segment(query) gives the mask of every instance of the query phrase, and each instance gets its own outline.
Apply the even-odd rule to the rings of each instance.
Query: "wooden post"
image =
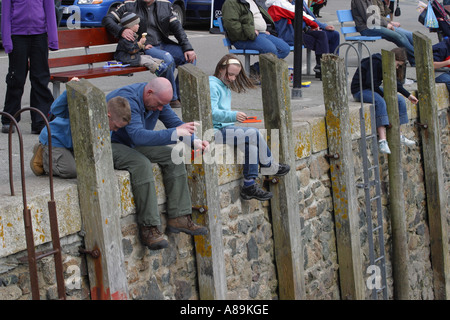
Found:
[[[279,162],[289,164],[292,170],[285,176],[279,179],[279,183],[271,185],[270,189],[274,197],[270,200],[273,223],[273,229],[276,261],[278,273],[279,293],[281,300],[305,299],[303,247],[301,232],[300,214],[297,193],[298,188],[295,167],[295,160],[292,127],[292,119],[288,73],[288,67],[285,61],[278,59],[273,54],[262,54],[260,58],[260,64],[262,80],[262,92],[265,128],[268,130],[269,146],[276,144],[279,146]]]
[[[414,32],[413,34],[416,62],[416,69],[418,86],[419,110],[420,123],[427,125],[427,128],[421,130],[421,134],[423,150],[425,183],[426,189],[428,217],[430,229],[431,257],[434,275],[435,295],[435,299],[450,299],[450,263],[448,237],[448,228],[446,220],[446,195],[444,189],[444,182],[441,149],[441,141],[439,132],[437,99],[436,98],[435,77],[433,65],[433,56],[431,42],[429,38],[419,32]]]
[[[218,174],[216,162],[207,163],[200,157],[195,159],[193,164],[187,164],[187,169],[192,202],[194,207],[193,218],[197,223],[208,226],[210,232],[204,236],[194,236],[196,252],[200,299],[205,300],[215,299],[220,300],[226,299],[227,289],[222,232],[222,224],[219,201]],[[201,127],[196,134],[201,140],[206,139],[211,143],[213,136],[202,138],[202,128],[212,133],[212,123],[211,106],[208,76],[198,68],[191,64],[187,64],[178,68],[180,79],[180,89],[183,103],[182,114],[184,122],[196,121],[201,123]],[[190,159],[190,149],[189,151],[188,159]]]
[[[409,299],[409,277],[408,268],[409,260],[408,256],[406,218],[404,200],[403,178],[402,161],[402,148],[400,140],[400,129],[397,90],[397,81],[395,63],[395,55],[393,52],[382,50],[383,75],[384,91],[384,98],[386,102],[389,121],[392,126],[387,132],[387,139],[392,153],[388,157],[389,185],[389,210],[391,218],[392,236],[392,249],[393,247],[392,259],[394,295],[394,299],[405,300]]]
[[[341,292],[341,299],[364,300],[364,286],[362,269],[360,240],[359,233],[359,222],[353,154],[351,142],[351,123],[349,115],[347,88],[347,75],[343,59],[331,54],[327,54],[322,57],[322,74],[324,98],[326,113],[326,119],[329,153],[336,156],[329,159],[332,185],[338,255]]]
[[[121,207],[118,187],[113,165],[110,138],[109,124],[107,114],[106,102],[104,93],[84,79],[78,82],[71,82],[67,84],[67,93],[72,134],[77,171],[78,189],[83,226],[86,233],[84,238],[86,250],[93,252],[87,255],[88,268],[92,299],[128,299],[128,290],[122,246],[122,237],[119,220]]]

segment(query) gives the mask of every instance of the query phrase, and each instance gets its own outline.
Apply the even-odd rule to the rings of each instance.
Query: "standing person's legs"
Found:
[[[48,39],[47,34],[31,35],[31,46],[29,55],[30,59],[30,80],[31,84],[30,101],[30,106],[38,109],[47,117],[49,113],[50,107],[54,99],[52,94],[48,86],[50,78],[50,74],[48,62]],[[31,127],[32,133],[39,134],[45,125],[45,121],[40,115],[35,112],[31,112],[31,117],[32,123]]]
[[[3,111],[14,116],[15,113],[21,109],[21,102],[28,70],[28,66],[29,36],[22,36],[12,35],[13,50],[8,54],[9,62],[8,73],[6,77],[6,90],[4,107]],[[2,116],[1,120],[3,125],[9,125],[10,121],[7,117]],[[21,117],[19,116],[16,120],[19,122]]]

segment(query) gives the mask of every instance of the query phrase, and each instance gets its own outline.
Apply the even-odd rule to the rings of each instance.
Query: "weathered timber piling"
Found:
[[[431,257],[433,268],[435,291],[435,299],[450,299],[450,263],[448,237],[449,232],[446,217],[447,197],[444,191],[444,185],[443,168],[441,150],[441,142],[439,130],[437,97],[433,64],[433,55],[431,43],[431,39],[418,32],[413,33],[416,63],[419,105],[419,116],[421,127],[421,133],[423,153],[423,161],[425,176],[425,181],[428,216],[430,229],[431,247]]]
[[[85,233],[85,249],[90,252],[87,254],[91,299],[127,299],[128,295],[126,272],[122,247],[122,237],[119,220],[121,209],[120,197],[113,165],[106,101],[104,93],[87,81],[83,80],[77,82],[71,82],[67,84],[67,93],[70,118],[77,172],[78,189],[83,226]]]
[[[407,300],[409,297],[408,250],[407,241],[406,218],[404,200],[402,157],[403,150],[400,141],[400,133],[399,114],[397,92],[397,80],[395,64],[395,54],[389,51],[382,50],[383,70],[383,80],[384,98],[386,102],[389,119],[391,126],[387,131],[387,139],[392,153],[388,157],[389,179],[389,212],[391,217],[392,243],[392,260],[394,295],[394,299]]]
[[[269,146],[274,144],[270,139],[279,139],[279,161],[291,165],[291,171],[285,176],[279,179],[278,183],[272,184],[270,189],[274,195],[270,201],[273,224],[274,243],[279,285],[279,291],[280,299],[305,299],[305,293],[303,255],[303,245],[301,235],[301,230],[299,206],[297,196],[297,182],[295,172],[295,161],[292,128],[292,119],[289,84],[288,67],[285,61],[278,59],[272,54],[260,55],[260,63],[262,82],[262,92],[265,128],[268,130]]]
[[[226,299],[227,289],[222,232],[222,221],[220,213],[218,179],[217,163],[209,163],[202,161],[200,156],[187,164],[187,169],[193,207],[193,219],[200,223],[209,227],[209,233],[204,236],[195,236],[195,242],[200,299]],[[202,129],[212,131],[211,105],[208,76],[198,68],[191,64],[187,64],[179,68],[180,78],[180,88],[183,98],[183,104],[182,115],[185,122],[195,121],[201,123],[200,132],[196,133],[199,138],[210,140],[214,137],[202,137]],[[202,163],[197,163],[199,158]]]
[[[346,70],[342,59],[334,55],[324,55],[322,59],[322,73],[327,131],[329,153],[336,156],[330,158],[330,168],[334,208],[338,256],[339,257],[341,294],[341,299],[352,299],[359,300],[364,299],[364,286],[361,267],[361,252],[359,232],[358,227],[359,221],[354,169],[351,141],[351,123],[349,117]]]

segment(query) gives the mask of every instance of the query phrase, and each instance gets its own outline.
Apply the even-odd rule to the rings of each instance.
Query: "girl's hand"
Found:
[[[417,98],[415,96],[411,95],[407,98],[412,102],[410,103],[417,104],[419,102]]]
[[[242,112],[238,112],[236,115],[236,119],[238,122],[242,122],[246,120],[247,119],[247,115],[246,114]]]

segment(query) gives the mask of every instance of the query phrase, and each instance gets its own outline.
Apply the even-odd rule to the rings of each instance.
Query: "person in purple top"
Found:
[[[2,0],[2,16],[1,27],[3,46],[9,58],[9,66],[6,81],[6,92],[3,112],[13,115],[21,109],[21,101],[28,70],[30,71],[31,92],[30,97],[30,106],[38,109],[46,116],[53,101],[53,97],[48,87],[50,76],[48,61],[48,50],[58,50],[58,39],[54,0]],[[44,120],[35,112],[31,112],[31,132],[38,135],[44,126]],[[3,115],[1,119],[3,133],[9,133],[10,120]]]

